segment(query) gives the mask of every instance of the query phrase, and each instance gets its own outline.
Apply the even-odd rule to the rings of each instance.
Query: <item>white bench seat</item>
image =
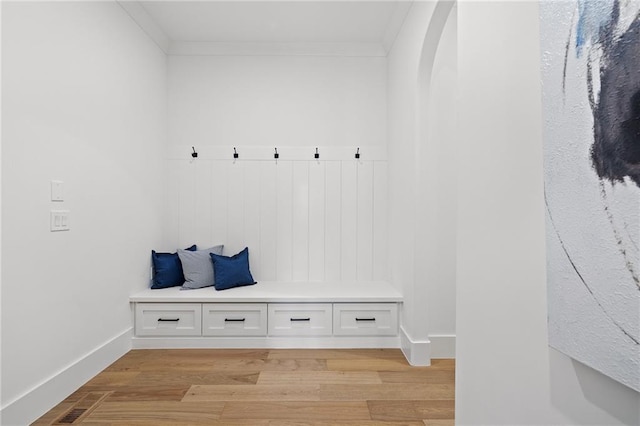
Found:
[[[130,302],[165,303],[322,303],[365,303],[402,302],[402,294],[387,282],[376,281],[368,282],[275,282],[261,281],[254,285],[234,288],[220,291],[216,291],[213,287],[189,290],[183,290],[179,287],[174,287],[163,289],[149,289],[136,293],[130,297]]]

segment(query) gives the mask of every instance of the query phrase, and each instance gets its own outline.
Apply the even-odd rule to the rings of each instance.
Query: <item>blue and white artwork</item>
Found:
[[[640,388],[640,34],[640,1],[608,0],[582,0],[576,1],[540,2],[540,11],[543,97],[545,197],[547,225],[547,266],[549,342],[550,346],[639,392]]]

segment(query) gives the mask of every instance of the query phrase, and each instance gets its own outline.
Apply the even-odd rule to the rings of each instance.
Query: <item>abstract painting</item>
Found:
[[[540,3],[541,60],[542,68],[545,201],[547,230],[547,269],[549,345],[567,355],[640,392],[640,33],[640,0],[579,0],[575,1],[545,1]]]

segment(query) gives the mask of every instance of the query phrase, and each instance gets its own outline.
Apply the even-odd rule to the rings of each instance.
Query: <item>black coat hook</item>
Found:
[[[355,154],[355,158],[358,159],[360,158],[359,148],[358,146],[357,151]]]
[[[198,156],[198,154],[193,146],[192,147],[193,152],[191,154],[192,158],[197,158]]]
[[[277,148],[273,148],[275,149],[274,158],[274,159],[278,159],[279,157],[279,153],[277,152]]]
[[[236,150],[236,147],[234,147],[234,149],[233,158],[236,159],[240,156],[239,155]]]
[[[314,156],[315,159],[319,159],[320,155],[319,154],[317,146],[316,149]]]

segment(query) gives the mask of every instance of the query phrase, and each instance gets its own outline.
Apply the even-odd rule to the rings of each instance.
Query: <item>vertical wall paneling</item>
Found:
[[[251,269],[255,279],[261,281],[354,281],[383,280],[388,278],[387,257],[387,162],[374,160],[357,161],[353,159],[335,160],[248,160],[242,158],[236,161],[223,159],[169,160],[169,183],[167,189],[169,234],[180,248],[196,243],[202,249],[221,243],[225,243],[225,255],[233,255],[246,246],[250,249]]]
[[[342,256],[341,275],[342,280],[347,281],[353,281],[357,279],[357,164],[353,161],[342,161],[342,177],[341,212],[342,216],[341,225],[341,252]]]
[[[364,281],[372,279],[373,259],[373,177],[374,162],[360,162],[357,163],[357,216],[356,220],[357,234],[357,261],[356,268],[357,280]]]
[[[211,166],[210,161],[199,162],[193,161],[192,168],[195,174],[194,183],[195,194],[194,211],[195,243],[201,248],[206,248],[210,247],[212,243],[211,214],[211,188],[212,184],[211,175]]]
[[[277,257],[278,253],[277,246],[277,228],[278,224],[277,219],[277,170],[278,164],[274,161],[259,162],[255,167],[259,167],[260,171],[260,251],[259,274],[252,270],[254,280],[275,281],[277,278]],[[250,254],[253,263],[257,256]]]
[[[259,261],[261,253],[260,239],[261,185],[261,176],[260,163],[255,161],[250,161],[245,163],[245,172],[244,223],[244,239],[241,245],[249,247],[249,251],[250,267],[253,274],[260,276],[261,270]]]
[[[387,253],[388,242],[387,189],[388,191],[387,176],[387,162],[374,162],[373,179],[373,241],[372,245],[373,251],[373,263],[372,270],[373,278],[377,280],[383,280],[388,279],[388,268],[387,264],[388,252]]]
[[[179,244],[180,248],[184,248],[195,243],[197,238],[197,231],[195,221],[196,194],[195,169],[195,164],[187,161],[182,161],[178,163],[179,197],[179,236],[180,234]]]
[[[309,163],[309,240],[308,244],[309,250],[309,281],[323,281],[325,278],[325,163],[313,161]]]
[[[210,245],[216,245],[223,242],[226,246],[228,240],[227,233],[227,228],[228,204],[227,200],[228,174],[228,169],[229,161],[218,160],[210,162],[211,172],[211,193],[212,207],[210,220],[211,224],[212,240]]]
[[[332,281],[337,281],[341,279],[342,272],[341,231],[342,210],[341,203],[341,162],[337,161],[329,161],[325,163],[325,234],[324,238],[325,244],[325,280]]]
[[[227,200],[228,203],[227,208],[228,215],[227,220],[227,240],[225,244],[225,251],[226,255],[233,255],[245,247],[244,219],[245,197],[245,168],[246,162],[242,161],[230,161],[228,169]]]
[[[293,228],[292,279],[295,281],[307,281],[309,278],[309,229],[310,225],[309,220],[309,162],[305,161],[293,162],[293,175],[292,179],[293,189],[293,203],[292,220]]]
[[[292,281],[292,269],[293,229],[292,224],[293,194],[293,163],[290,161],[279,161],[277,167],[277,235],[277,280],[284,281]]]

